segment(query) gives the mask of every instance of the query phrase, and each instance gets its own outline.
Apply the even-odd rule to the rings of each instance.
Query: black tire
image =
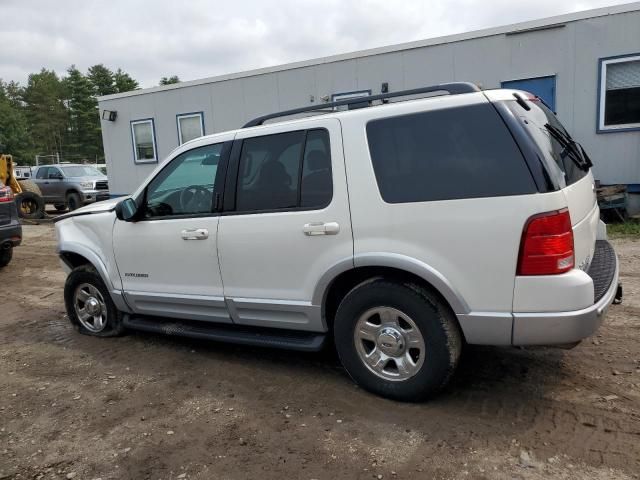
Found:
[[[54,208],[59,212],[65,211],[67,208],[65,204],[54,204]]]
[[[79,194],[74,192],[72,192],[67,194],[66,199],[67,206],[69,211],[73,211],[81,207],[82,203],[81,198]]]
[[[125,329],[122,322],[123,316],[122,312],[118,311],[112,300],[110,295],[100,276],[94,268],[88,264],[84,266],[76,267],[68,276],[65,283],[64,294],[64,299],[68,317],[72,325],[82,334],[101,337],[110,337],[122,335]],[[99,291],[106,308],[106,321],[103,328],[99,331],[93,331],[84,326],[75,309],[76,291],[83,285],[90,285]]]
[[[12,258],[13,248],[12,246],[8,248],[0,248],[0,268],[7,266],[10,262]]]
[[[433,292],[414,284],[403,284],[380,278],[365,282],[352,289],[340,303],[335,317],[334,328],[335,345],[342,364],[356,383],[369,391],[388,398],[404,401],[423,401],[439,392],[446,384],[456,369],[462,348],[463,339],[458,323],[450,309]],[[383,378],[371,370],[358,352],[354,335],[358,319],[370,310],[377,308],[390,308],[398,311],[410,318],[417,327],[424,343],[424,352],[422,361],[416,363],[418,370],[411,376],[403,380],[391,380]],[[376,349],[382,345],[372,342]]]
[[[25,191],[17,195],[15,200],[18,211],[19,217],[27,219],[38,219],[43,218],[45,205],[42,197],[33,192]]]

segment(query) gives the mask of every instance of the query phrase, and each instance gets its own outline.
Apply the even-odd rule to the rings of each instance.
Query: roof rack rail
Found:
[[[311,111],[322,110],[328,108],[360,104],[367,102],[370,103],[377,100],[381,100],[398,97],[415,95],[434,92],[443,91],[451,95],[477,92],[481,91],[477,85],[467,82],[452,82],[431,86],[376,95],[364,97],[355,97],[350,99],[313,105],[269,114],[258,117],[246,123],[242,128],[247,128],[261,125],[267,120],[275,118],[288,116]]]

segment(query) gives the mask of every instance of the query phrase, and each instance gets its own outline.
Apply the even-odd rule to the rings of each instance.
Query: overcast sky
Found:
[[[156,86],[161,76],[178,75],[183,81],[346,52],[541,18],[565,13],[629,2],[612,0],[334,0],[237,0],[233,1],[177,0],[136,1],[132,0],[0,0],[2,39],[0,43],[0,78],[25,83],[28,75],[44,67],[62,74],[73,63],[84,72],[89,65],[102,63],[114,70],[119,67],[133,76],[144,87]]]

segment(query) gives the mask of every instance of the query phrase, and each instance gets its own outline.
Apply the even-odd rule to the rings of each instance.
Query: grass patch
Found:
[[[631,236],[640,237],[640,222],[635,220],[630,220],[624,223],[613,223],[607,225],[607,232],[609,236],[614,237],[627,237]]]

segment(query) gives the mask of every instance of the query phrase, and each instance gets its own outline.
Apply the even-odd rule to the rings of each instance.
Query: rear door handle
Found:
[[[186,229],[181,231],[181,235],[183,240],[203,240],[208,238],[209,234],[208,229]]]
[[[315,223],[308,223],[303,226],[303,233],[308,236],[325,235],[335,235],[339,232],[340,228],[337,222],[319,222]]]

